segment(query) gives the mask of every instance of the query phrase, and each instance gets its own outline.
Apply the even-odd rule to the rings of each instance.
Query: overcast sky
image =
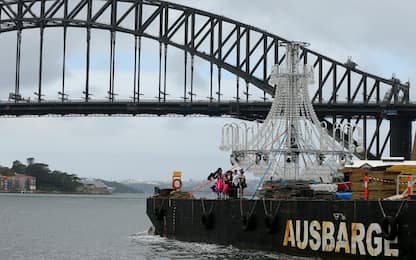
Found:
[[[218,150],[222,125],[231,119],[217,118],[98,117],[68,118],[34,117],[30,118],[4,118],[0,120],[0,137],[2,149],[0,164],[9,166],[14,159],[25,161],[27,157],[35,157],[37,161],[48,163],[52,169],[62,170],[84,177],[96,177],[114,180],[169,180],[174,169],[183,171],[185,180],[203,178],[211,171],[218,167],[229,168],[228,154]],[[397,77],[414,85],[416,81],[416,52],[414,48],[416,37],[416,5],[415,1],[359,0],[342,1],[324,0],[309,1],[251,0],[176,0],[175,2],[213,12],[266,30],[287,39],[310,42],[312,49],[343,62],[350,56],[358,64],[360,69],[388,78],[394,73]],[[56,57],[60,55],[61,50],[53,40],[62,34],[58,31],[47,33],[45,60],[47,69],[45,86],[51,89],[47,96],[56,96],[56,85],[60,84],[58,78],[60,71]],[[104,38],[98,31],[93,41],[93,52],[98,53],[93,59],[92,85],[96,96],[104,98],[108,76],[100,64],[107,64],[108,58],[99,56],[109,46],[101,43]],[[82,40],[72,36],[68,67],[72,66],[67,79],[69,85],[82,85],[84,73],[82,69],[84,52]],[[28,86],[35,82],[37,70],[32,66],[38,57],[38,46],[29,40],[39,32],[24,32],[24,52],[26,59],[22,65],[22,73],[28,75],[22,82]],[[131,82],[131,59],[123,58],[132,56],[132,49],[127,50],[122,46],[133,46],[131,37],[118,36],[119,52],[117,82]],[[5,99],[15,78],[6,75],[14,75],[14,67],[9,65],[16,52],[2,49],[0,62],[2,90],[0,89],[1,99]],[[144,58],[143,81],[153,85],[157,80],[157,62],[145,53]],[[6,36],[0,35],[0,46],[13,46],[15,33]],[[169,77],[170,83],[181,89],[181,82],[173,71]],[[209,79],[198,73],[196,81],[203,88]],[[27,88],[22,93],[33,98],[33,89]],[[73,92],[71,97],[80,98],[79,92]],[[122,88],[117,93],[127,95]],[[173,50],[173,63],[177,54]],[[411,90],[413,101],[416,92]],[[154,51],[159,47],[154,43]],[[74,36],[80,35],[74,31]]]

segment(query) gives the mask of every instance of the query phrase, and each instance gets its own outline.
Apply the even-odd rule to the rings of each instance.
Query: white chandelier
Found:
[[[313,180],[331,184],[333,175],[346,163],[350,163],[354,152],[363,152],[361,128],[350,123],[332,125],[332,132],[330,136],[326,122],[319,122],[309,97],[308,85],[314,83],[314,73],[312,67],[304,64],[299,59],[301,48],[305,43],[291,42],[286,44],[286,63],[280,66],[275,64],[272,71],[269,84],[275,87],[275,96],[269,113],[263,123],[256,126],[249,126],[243,122],[239,124],[233,123],[224,125],[222,129],[222,137],[220,149],[231,152],[231,163],[247,170],[257,176],[267,176],[280,179]],[[339,137],[339,143],[335,137]]]

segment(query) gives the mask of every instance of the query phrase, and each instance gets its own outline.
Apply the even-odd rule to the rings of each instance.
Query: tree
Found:
[[[11,170],[19,174],[24,174],[26,170],[26,165],[25,165],[18,160],[14,160],[16,161],[13,161]]]
[[[35,158],[31,157],[30,157],[28,158],[27,159],[27,165],[31,165],[35,163]]]
[[[57,171],[50,171],[48,164],[38,163],[33,163],[26,168],[25,174],[32,176],[37,178],[36,182],[40,190],[54,191],[69,192],[75,192],[80,183],[78,182],[79,178],[75,175],[70,175],[65,172]]]
[[[14,171],[13,171],[7,167],[0,166],[0,175],[7,176],[13,176],[15,175]]]
[[[0,166],[0,175],[7,176],[13,176],[17,173],[35,177],[37,189],[43,191],[49,191],[72,192],[76,192],[78,187],[82,184],[78,181],[80,180],[77,175],[55,170],[56,171],[51,171],[48,165],[43,163],[35,163],[33,158],[28,158],[28,164],[27,166],[17,160],[14,161],[11,168],[5,167]]]

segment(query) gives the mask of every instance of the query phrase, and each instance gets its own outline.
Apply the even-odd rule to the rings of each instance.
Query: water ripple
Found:
[[[141,232],[130,236],[131,242],[138,247],[146,249],[141,252],[145,260],[146,259],[189,259],[202,260],[209,259],[209,260],[220,259],[268,260],[275,259],[284,260],[303,260],[311,258],[296,257],[260,251],[248,250],[244,250],[229,246],[224,246],[212,244],[179,241],[154,235],[150,235],[146,232]]]

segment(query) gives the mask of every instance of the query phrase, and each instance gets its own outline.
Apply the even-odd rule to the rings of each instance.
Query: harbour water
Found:
[[[168,259],[306,259],[264,252],[243,250],[229,247],[200,243],[191,243],[176,241],[148,234],[147,231],[151,225],[145,213],[145,195],[57,195],[35,194],[0,194],[0,259],[5,260],[11,259],[15,260],[24,259],[38,260],[45,259]]]

